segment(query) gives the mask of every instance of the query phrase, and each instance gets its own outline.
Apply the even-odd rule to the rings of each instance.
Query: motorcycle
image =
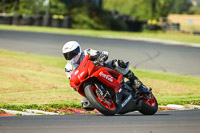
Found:
[[[102,64],[100,63],[92,61],[91,62],[90,57],[91,56],[87,55],[80,64],[78,68],[72,72],[70,82],[71,87],[76,88],[76,91],[81,95],[87,98],[94,108],[95,108],[101,113],[104,115],[108,115],[123,114],[133,111],[138,111],[144,115],[152,115],[156,113],[158,109],[158,106],[157,101],[155,97],[152,92],[151,88],[143,92],[139,92],[131,85],[130,81],[124,81],[124,79],[123,75],[116,71],[98,64]]]

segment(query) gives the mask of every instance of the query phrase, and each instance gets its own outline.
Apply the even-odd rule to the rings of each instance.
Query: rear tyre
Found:
[[[156,99],[153,94],[149,94],[151,95],[148,97],[144,95],[143,94],[142,102],[142,106],[140,110],[138,111],[144,115],[153,115],[157,112],[158,108],[157,100]]]
[[[104,115],[106,115],[110,116],[115,115],[116,111],[117,111],[115,103],[113,100],[113,99],[110,98],[110,99],[103,97],[98,94],[96,86],[93,84],[91,85],[87,85],[84,90],[85,92],[85,94],[87,98],[92,105],[94,107],[100,112]]]

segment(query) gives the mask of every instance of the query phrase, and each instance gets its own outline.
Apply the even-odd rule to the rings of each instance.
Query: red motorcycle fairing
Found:
[[[85,96],[83,85],[83,83],[87,82],[88,79],[95,77],[102,83],[109,87],[113,88],[115,92],[117,92],[121,86],[121,84],[123,80],[123,75],[109,68],[104,67],[100,66],[95,66],[91,60],[90,59],[89,61],[90,57],[88,54],[83,60],[79,66],[71,75],[70,83],[71,87],[76,88],[79,94],[80,94],[83,96]],[[114,77],[112,76],[113,74],[114,76]]]

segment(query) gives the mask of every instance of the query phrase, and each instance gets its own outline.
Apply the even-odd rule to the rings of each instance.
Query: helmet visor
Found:
[[[64,52],[64,56],[66,60],[71,60],[72,58],[80,53],[80,47],[77,47],[75,50],[65,53]]]

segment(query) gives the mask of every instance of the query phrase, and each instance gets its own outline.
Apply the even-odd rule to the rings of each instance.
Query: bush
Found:
[[[102,24],[98,23],[93,17],[95,16],[92,16],[90,12],[94,12],[93,11],[89,11],[91,10],[86,6],[79,7],[81,6],[77,7],[76,7],[72,9],[70,14],[73,19],[73,23],[72,28],[87,29],[106,29],[106,26],[105,28]],[[97,17],[99,17],[98,15]]]
[[[127,30],[127,28],[126,24],[122,20],[116,19],[114,17],[111,12],[107,11],[97,8],[94,7],[90,5],[84,5],[80,6],[82,5],[78,6],[77,6],[71,9],[70,14],[70,15],[73,19],[72,29],[73,28],[84,29],[88,29],[105,30]]]

